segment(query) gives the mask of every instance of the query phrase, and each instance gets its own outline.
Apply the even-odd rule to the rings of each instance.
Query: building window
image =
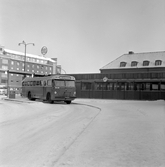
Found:
[[[152,90],[159,90],[159,83],[152,83]]]
[[[127,63],[125,62],[120,62],[120,67],[125,67]]]
[[[113,83],[107,83],[107,90],[113,90]]]
[[[2,69],[5,70],[9,69],[8,68],[8,66],[2,65]]]
[[[15,59],[15,55],[11,54],[11,58]]]
[[[8,64],[8,60],[6,59],[2,59],[2,63],[4,64]]]
[[[148,60],[144,60],[146,61],[143,61],[143,66],[149,66],[149,62],[150,63]]]
[[[5,83],[3,84],[7,83],[7,80],[6,79],[1,79],[1,83]]]
[[[163,83],[161,83],[160,88],[161,86],[161,90],[165,90],[165,82]]]
[[[6,78],[7,78],[7,74],[3,73],[2,72],[1,77]]]
[[[155,62],[155,66],[158,66],[162,64],[162,61],[160,60],[156,60]]]
[[[132,61],[131,63],[131,67],[133,67],[137,66],[138,62],[136,61]]]
[[[82,85],[81,89],[84,90],[91,90],[92,88],[92,84],[90,83],[82,83]]]
[[[14,61],[11,61],[11,65],[14,65]]]
[[[18,61],[17,63],[18,67],[20,63]]]

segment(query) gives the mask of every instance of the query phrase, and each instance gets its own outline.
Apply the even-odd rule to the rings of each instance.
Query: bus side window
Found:
[[[43,86],[46,86],[46,81],[43,81]]]
[[[35,85],[39,86],[40,85],[40,81],[37,81],[37,84]]]
[[[48,86],[51,86],[52,84],[52,80],[48,80],[47,83]]]
[[[36,81],[33,81],[33,86],[36,86]]]

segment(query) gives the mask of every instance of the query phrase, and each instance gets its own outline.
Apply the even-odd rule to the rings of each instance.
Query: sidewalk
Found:
[[[30,103],[34,101],[31,101],[26,98],[16,94],[15,97],[16,98],[10,98],[4,95],[0,95],[0,100],[5,100],[12,101],[23,102]]]

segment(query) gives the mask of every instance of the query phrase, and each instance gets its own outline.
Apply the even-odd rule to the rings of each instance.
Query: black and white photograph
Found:
[[[165,0],[0,0],[0,167],[165,167]]]

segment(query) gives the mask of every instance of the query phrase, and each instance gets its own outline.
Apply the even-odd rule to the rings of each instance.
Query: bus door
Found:
[[[47,81],[45,79],[43,82],[42,80],[43,92],[43,97],[41,98],[46,99],[46,95],[47,91],[46,88],[47,90]]]

